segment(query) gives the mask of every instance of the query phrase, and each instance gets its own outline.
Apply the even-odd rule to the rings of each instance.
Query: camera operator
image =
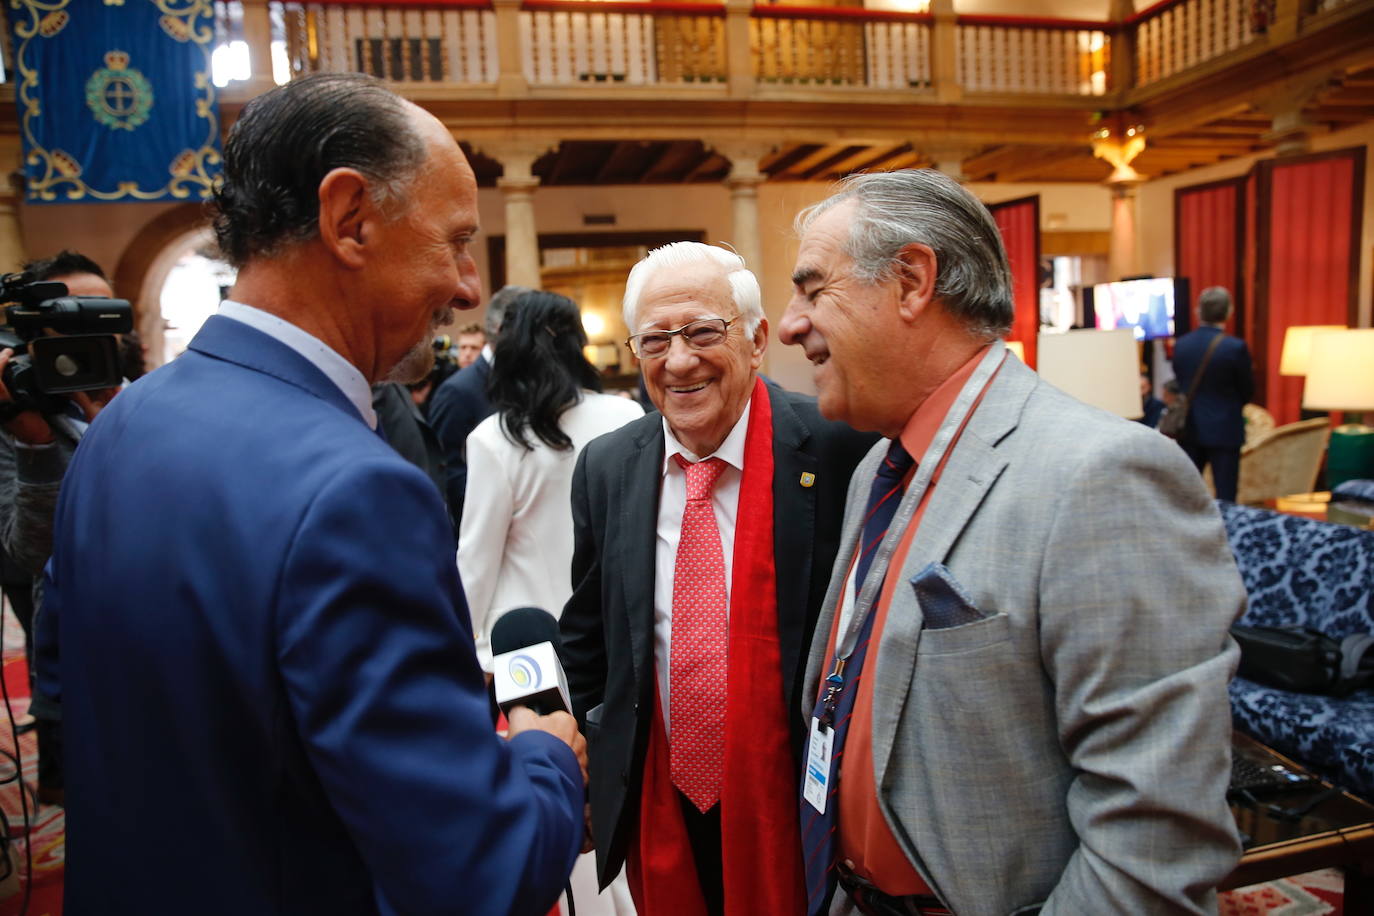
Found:
[[[31,681],[35,648],[33,620],[41,611],[41,572],[52,550],[52,519],[62,479],[77,443],[91,420],[117,389],[69,394],[60,412],[41,412],[36,409],[17,410],[10,390],[0,382],[0,583],[25,632]],[[39,799],[45,803],[62,803],[59,705],[34,685],[30,710],[37,732],[39,755]],[[92,259],[65,249],[54,257],[28,263],[23,269],[35,280],[66,283],[70,296],[114,296],[102,269]],[[0,349],[0,376],[15,356],[13,349]]]

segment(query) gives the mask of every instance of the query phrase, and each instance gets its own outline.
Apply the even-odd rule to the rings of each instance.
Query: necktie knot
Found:
[[[877,471],[877,476],[893,481],[902,479],[914,463],[914,459],[907,451],[899,438],[893,439],[885,456]]]
[[[709,458],[699,462],[689,462],[679,453],[672,457],[683,470],[686,476],[687,501],[709,500],[714,486],[726,466],[725,460],[715,457]]]

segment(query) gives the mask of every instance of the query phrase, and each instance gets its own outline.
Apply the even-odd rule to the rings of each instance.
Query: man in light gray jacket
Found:
[[[1244,592],[1217,512],[1184,454],[1162,436],[1083,404],[1044,383],[999,342],[1013,317],[1009,273],[997,227],[976,197],[936,171],[854,175],[835,195],[802,214],[794,296],[779,325],[782,342],[802,346],[814,366],[822,415],[886,435],[854,473],[833,577],[812,644],[803,697],[811,732],[801,804],[811,912],[1043,914],[1215,912],[1215,886],[1234,866],[1241,850],[1226,800],[1231,727],[1226,688],[1238,656],[1226,630],[1243,608]]]

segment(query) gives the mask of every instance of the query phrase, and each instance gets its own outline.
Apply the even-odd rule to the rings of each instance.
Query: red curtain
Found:
[[[1363,148],[1260,163],[1257,190],[1260,207],[1256,315],[1259,327],[1255,336],[1257,370],[1264,378],[1265,404],[1280,425],[1299,420],[1303,378],[1278,375],[1285,330],[1291,325],[1354,324],[1359,240],[1363,192]]]
[[[1256,285],[1257,277],[1258,175],[1254,169],[1245,177],[1245,229],[1242,266],[1244,294],[1242,309],[1241,335],[1246,342],[1253,358],[1260,350],[1258,339],[1259,323],[1258,319]],[[1260,372],[1256,377],[1256,390],[1252,400],[1260,405],[1266,403],[1266,389],[1264,376]]]
[[[1194,314],[1197,298],[1203,289],[1220,285],[1231,292],[1237,306],[1230,328],[1233,332],[1238,323],[1242,326],[1246,296],[1241,280],[1241,180],[1228,181],[1178,189],[1175,194],[1175,262],[1177,275],[1189,279],[1190,302],[1176,305],[1180,310],[1186,308],[1190,317]]]
[[[1007,339],[1023,343],[1026,364],[1032,368],[1036,367],[1036,343],[1039,326],[1039,275],[1040,241],[1039,196],[1033,196],[991,205],[989,209],[999,228],[1008,257],[1012,277],[1014,310],[1013,327]]]

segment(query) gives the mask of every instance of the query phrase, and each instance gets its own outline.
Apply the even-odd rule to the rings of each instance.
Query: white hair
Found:
[[[651,251],[632,268],[627,279],[623,302],[623,318],[632,335],[638,332],[636,316],[644,288],[659,271],[705,264],[716,266],[729,284],[733,302],[744,320],[746,337],[752,338],[764,317],[761,302],[761,291],[757,278],[747,267],[742,257],[732,251],[698,242],[684,241],[667,244]]]

